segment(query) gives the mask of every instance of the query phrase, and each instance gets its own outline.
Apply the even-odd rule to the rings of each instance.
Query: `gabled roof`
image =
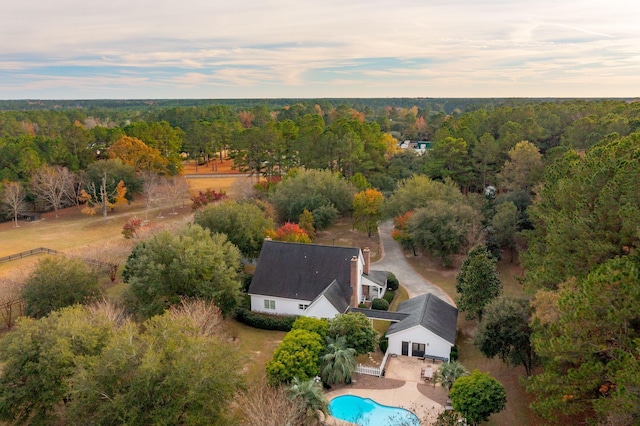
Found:
[[[375,270],[371,270],[369,274],[363,274],[363,277],[365,277],[372,282],[382,287],[385,287],[387,283],[387,279],[390,273],[391,272],[385,271]]]
[[[328,287],[334,280],[338,283],[347,304],[351,295],[350,282],[350,261],[355,256],[360,257],[360,248],[291,243],[266,240],[263,245],[248,293],[253,294],[312,301]]]
[[[339,283],[335,279],[331,284],[314,299],[311,303],[312,304],[317,300],[323,296],[327,299],[332,306],[336,309],[338,313],[344,313],[349,306],[348,302],[345,298],[344,293]]]
[[[405,301],[399,304],[397,312],[409,314],[407,318],[400,322],[392,324],[387,331],[387,336],[415,326],[420,325],[449,342],[453,344],[456,340],[457,318],[458,312],[457,308],[447,303],[433,294],[429,293]]]

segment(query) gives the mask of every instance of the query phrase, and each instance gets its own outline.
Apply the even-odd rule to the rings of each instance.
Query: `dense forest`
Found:
[[[118,197],[142,191],[150,173],[167,177],[179,175],[184,158],[210,168],[218,156],[232,157],[237,168],[274,184],[264,186],[264,200],[273,204],[283,220],[297,221],[306,208],[318,220],[332,207],[338,214],[349,214],[351,202],[342,206],[318,200],[318,193],[305,194],[296,181],[328,178],[306,173],[317,170],[331,172],[359,190],[375,189],[386,197],[384,215],[395,220],[394,236],[407,248],[429,252],[447,264],[449,257],[483,244],[491,257],[520,258],[526,273],[522,282],[530,297],[512,307],[524,321],[518,332],[524,339],[502,341],[502,347],[481,350],[533,372],[524,382],[536,398],[532,407],[541,416],[559,423],[589,419],[605,424],[637,424],[640,420],[640,257],[640,102],[631,100],[469,99],[366,99],[178,101],[0,101],[0,195],[7,219],[27,210],[56,209],[79,202],[83,193],[91,200],[115,203]],[[482,332],[491,332],[486,322],[492,320],[495,334],[515,323],[498,315],[502,312],[486,299],[481,306],[471,302],[458,308],[477,314]],[[422,155],[398,145],[404,141],[431,141],[431,148]],[[295,196],[300,210],[286,210]],[[57,190],[53,181],[64,181]]]

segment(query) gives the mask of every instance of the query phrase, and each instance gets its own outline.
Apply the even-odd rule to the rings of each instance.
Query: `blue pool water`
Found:
[[[379,404],[368,398],[365,399],[357,396],[349,395],[335,397],[329,404],[329,411],[332,416],[338,419],[364,426],[392,426],[396,425],[407,426],[420,426],[420,422],[416,415],[407,410],[397,407],[392,407]]]

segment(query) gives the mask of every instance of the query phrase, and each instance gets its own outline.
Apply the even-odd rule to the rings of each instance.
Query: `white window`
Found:
[[[275,300],[267,300],[265,299],[264,301],[264,305],[265,309],[270,309],[275,310]]]
[[[308,308],[309,305],[307,304],[299,304],[298,306],[300,310],[304,310]]]

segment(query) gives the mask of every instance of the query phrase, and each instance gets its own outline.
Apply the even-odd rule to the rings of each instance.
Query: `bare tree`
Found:
[[[10,182],[5,184],[0,201],[10,211],[13,216],[14,226],[18,228],[18,215],[27,209],[27,205],[25,201],[26,194],[22,186],[19,182]]]
[[[251,425],[258,424],[266,426],[287,426],[308,425],[317,424],[314,420],[307,417],[305,407],[297,400],[289,400],[287,389],[283,386],[275,387],[269,386],[264,380],[255,382],[243,393],[239,395],[238,402],[243,418],[242,425]]]
[[[80,202],[81,194],[84,183],[86,179],[86,171],[80,171],[73,174],[73,178],[64,195],[69,205],[74,205],[80,207]]]
[[[78,258],[84,261],[93,270],[97,273],[106,273],[112,283],[116,280],[118,271],[120,266],[125,263],[133,248],[135,242],[125,239],[119,239],[117,240],[104,241],[99,243],[86,245],[70,250],[65,251],[66,256],[72,258]]]
[[[142,188],[142,193],[144,197],[145,201],[145,221],[148,221],[148,211],[158,202],[160,193],[159,190],[161,186],[161,180],[160,176],[156,173],[149,171],[143,171],[142,174],[143,181]]]
[[[164,186],[165,195],[171,204],[172,208],[172,215],[177,214],[175,210],[178,200],[182,200],[182,206],[184,209],[184,201],[189,195],[189,186],[187,180],[182,176],[173,176],[168,178]]]
[[[62,205],[66,194],[73,190],[74,176],[66,167],[56,166],[44,166],[34,172],[31,182],[32,187],[36,195],[44,202],[46,206],[54,209],[56,219],[58,216],[58,212]]]

